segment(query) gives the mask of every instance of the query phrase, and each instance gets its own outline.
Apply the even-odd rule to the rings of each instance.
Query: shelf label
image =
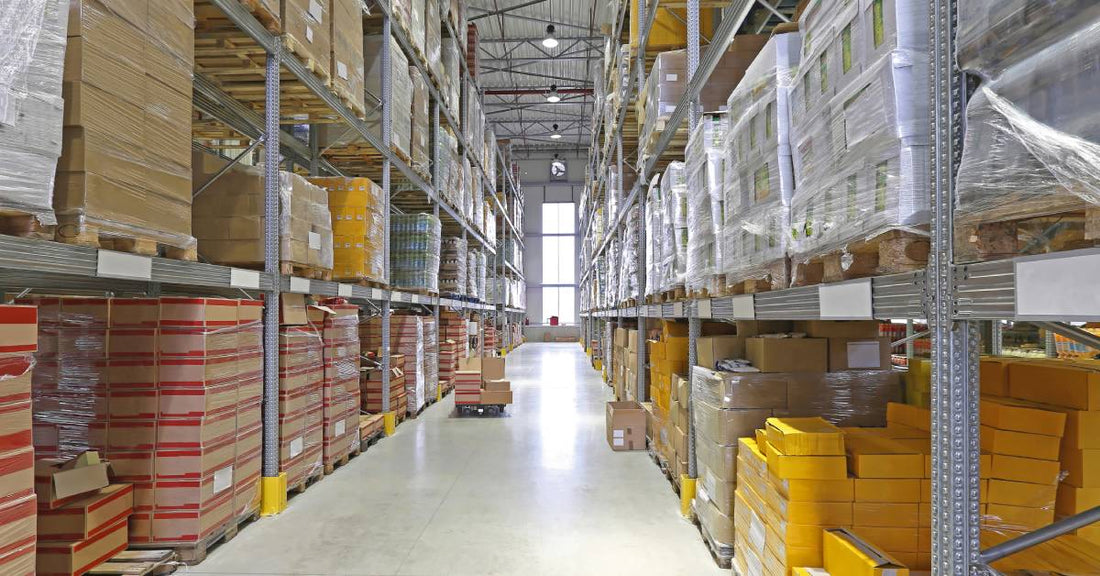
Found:
[[[353,286],[349,284],[339,283],[337,287],[337,295],[341,297],[351,298],[353,294]]]
[[[712,318],[711,299],[703,299],[698,301],[697,300],[696,315],[699,318],[708,319]]]
[[[289,292],[308,294],[311,292],[311,283],[309,279],[307,279],[291,276],[290,281]]]
[[[372,299],[379,300],[384,298],[383,291],[379,289],[375,288],[370,288],[370,298]]]
[[[107,250],[99,250],[97,261],[97,277],[150,281],[151,277],[151,269],[152,261],[151,257]]]
[[[260,275],[258,271],[235,268],[230,268],[230,286],[234,288],[245,289],[259,289]]]
[[[405,294],[400,292],[396,292],[391,293],[391,301],[396,302],[403,302],[404,300]]]
[[[750,294],[746,295],[740,295],[731,297],[733,317],[736,320],[755,320],[755,313],[754,296]]]
[[[675,302],[673,305],[673,317],[679,318],[684,316],[684,302]]]
[[[840,320],[856,320],[873,319],[872,290],[870,277],[854,281],[819,285],[819,303],[820,315],[821,319]]]
[[[1100,314],[1100,292],[1096,288],[1100,279],[1100,253],[1095,252],[1077,256],[1053,255],[1017,261],[1014,266],[1016,288],[1015,293],[1016,316],[1057,320],[1096,319]]]

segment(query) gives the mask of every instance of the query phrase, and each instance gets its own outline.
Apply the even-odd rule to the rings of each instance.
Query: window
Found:
[[[543,303],[542,320],[548,323],[550,316],[558,316],[560,323],[576,323],[575,301],[576,283],[575,271],[577,256],[575,240],[576,226],[575,203],[547,203],[542,205],[542,287]]]

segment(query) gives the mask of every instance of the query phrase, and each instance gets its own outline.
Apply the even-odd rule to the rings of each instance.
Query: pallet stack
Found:
[[[322,474],[323,412],[324,359],[321,335],[309,323],[303,299],[284,293],[279,338],[279,399],[280,472],[285,473],[288,490],[299,490]]]
[[[441,370],[439,330],[434,317],[428,316],[422,318],[423,329],[425,397],[428,402],[435,401],[440,395],[438,391],[441,378],[440,372]]]
[[[385,283],[386,276],[384,251],[385,233],[385,213],[387,204],[380,187],[367,178],[310,178],[310,182],[327,190],[333,241],[333,280],[341,281]]]
[[[443,388],[445,392],[454,386],[454,382],[455,374],[458,368],[458,362],[457,345],[455,341],[450,339],[442,340],[440,347],[439,362],[439,386]]]
[[[461,313],[450,310],[440,310],[441,337],[445,340],[450,340],[454,342],[456,347],[456,356],[459,361],[466,359],[469,353],[468,348],[468,321]]]
[[[379,414],[383,412],[382,398],[383,392],[381,374],[381,368],[375,368],[366,369],[362,374],[360,380],[361,402],[362,411],[372,414]],[[400,367],[404,362],[404,355],[396,354],[391,356],[389,381],[390,405],[390,411],[397,413],[402,419],[407,409],[407,393],[405,389],[405,379],[404,372]]]
[[[337,298],[311,310],[315,325],[321,334],[324,365],[324,379],[322,389],[322,460],[326,473],[330,473],[337,463],[359,449],[358,432],[360,397],[359,380],[360,376],[359,307]]]
[[[0,306],[0,332],[5,342],[5,352],[0,357],[0,425],[6,432],[0,439],[0,461],[3,465],[5,482],[0,486],[0,517],[5,518],[6,528],[0,532],[0,549],[7,551],[0,559],[0,571],[15,574],[33,573],[35,565],[36,510],[34,449],[32,439],[32,384],[34,368],[34,355],[38,349],[37,311],[31,306],[6,306]]]
[[[331,30],[333,15],[330,9],[330,3],[307,0],[282,0],[280,3],[282,28],[287,48],[293,53],[316,75],[328,84],[332,84],[332,61],[333,39]]]
[[[423,293],[438,293],[439,283],[441,237],[441,221],[431,214],[412,214],[410,215],[392,215],[390,219],[391,251],[390,256],[391,284],[396,288],[411,290]]]
[[[330,69],[332,73],[330,86],[337,95],[361,118],[365,117],[364,84],[363,31],[362,4],[355,0],[331,0],[331,17],[328,21],[331,40]]]
[[[439,278],[440,294],[468,295],[468,276],[467,268],[468,260],[467,243],[465,239],[451,236],[443,239]]]
[[[424,326],[422,317],[414,315],[392,315],[390,319],[390,350],[395,354],[394,358],[400,356],[401,364],[393,365],[401,369],[404,376],[405,389],[407,393],[407,414],[416,415],[426,402]],[[381,347],[381,317],[372,317],[365,323],[360,324],[360,338],[368,343],[367,349],[376,350]]]
[[[472,79],[477,79],[480,68],[479,32],[476,24],[468,22],[465,46],[465,55],[467,68]]]

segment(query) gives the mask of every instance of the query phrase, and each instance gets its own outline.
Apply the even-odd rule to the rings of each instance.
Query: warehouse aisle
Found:
[[[613,453],[606,444],[604,406],[608,393],[577,344],[528,343],[507,357],[507,370],[517,401],[505,419],[452,419],[453,396],[428,409],[419,419],[402,424],[394,437],[384,440],[337,472],[293,499],[284,515],[260,520],[214,551],[203,564],[186,570],[187,574],[502,575],[684,575],[729,574],[716,568],[696,529],[679,516],[678,501],[663,476],[645,453]]]

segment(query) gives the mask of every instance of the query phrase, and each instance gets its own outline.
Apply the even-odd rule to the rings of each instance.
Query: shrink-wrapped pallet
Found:
[[[451,236],[443,239],[440,266],[439,288],[441,293],[463,295],[467,294],[467,285],[468,275],[467,270],[468,260],[466,239]]]
[[[310,0],[280,0],[284,42],[290,52],[303,61],[310,70],[326,82],[332,79],[331,58],[333,43],[330,3],[326,1]]]
[[[408,61],[396,40],[392,36],[389,40],[389,51],[391,67],[390,79],[391,85],[390,101],[385,104],[391,105],[391,145],[409,158],[411,153],[413,90]],[[372,95],[380,102],[382,98],[382,47],[383,37],[379,35],[369,35],[364,37],[364,56],[366,60],[366,73],[365,84],[367,93]],[[372,110],[367,116],[367,123],[381,141],[381,108],[374,109],[372,105]]]
[[[427,84],[427,80],[417,67],[411,65],[407,70],[411,79],[412,93],[411,140],[411,159],[413,168],[428,174],[430,165],[429,151],[431,138],[429,116],[429,96]]]
[[[333,279],[340,281],[359,281],[366,280],[381,283],[386,282],[384,253],[386,200],[379,186],[367,178],[351,178],[334,177],[330,178],[310,178],[311,182],[327,190],[333,237]]]
[[[618,301],[622,302],[639,297],[639,258],[638,247],[641,222],[638,215],[638,205],[630,207],[625,220],[625,235],[622,245],[620,266],[614,269],[619,275]]]
[[[332,86],[334,92],[339,96],[357,113],[361,116],[365,115],[364,88],[364,75],[362,5],[360,0],[332,0],[332,16],[330,20],[330,31],[332,42],[331,60]]]
[[[724,217],[722,187],[724,160],[722,143],[727,127],[726,115],[715,116],[704,116],[689,138],[686,150],[687,200],[687,218],[688,238],[685,273],[687,289],[699,291],[706,288],[712,294],[718,294],[720,287],[715,277],[722,268],[721,244],[719,240],[724,229],[723,222]]]
[[[687,183],[684,163],[675,161],[670,163],[661,177],[662,220],[663,224],[660,234],[662,259],[659,275],[663,280],[662,291],[685,286],[688,241],[687,196]]]
[[[441,56],[441,15],[440,2],[445,0],[424,0],[424,55],[427,60],[427,66],[437,80],[442,81],[443,71]]]
[[[457,116],[459,109],[461,78],[462,78],[461,63],[462,54],[458,40],[448,37],[442,38],[440,60],[442,67],[442,73],[441,80],[443,84],[442,95],[445,101],[445,105]]]
[[[439,219],[429,214],[395,215],[390,216],[390,262],[391,272],[390,283],[393,287],[428,292],[437,292],[440,259],[441,227]]]
[[[440,382],[440,369],[439,362],[440,358],[439,337],[438,327],[434,317],[426,316],[421,318],[424,341],[424,386],[426,399],[434,399],[438,397],[438,389]]]
[[[646,295],[657,294],[663,291],[667,281],[660,273],[663,260],[662,251],[662,237],[665,232],[663,218],[663,205],[661,197],[660,175],[655,175],[649,185],[645,207],[645,259]]]

